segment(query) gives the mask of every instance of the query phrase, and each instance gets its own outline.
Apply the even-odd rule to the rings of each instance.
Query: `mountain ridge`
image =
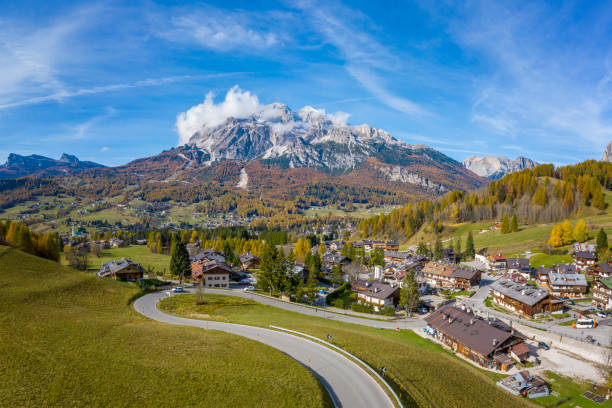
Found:
[[[83,171],[94,168],[103,168],[107,166],[89,161],[81,161],[74,155],[63,153],[60,159],[56,160],[45,156],[34,154],[27,156],[21,155],[14,153],[10,153],[4,165],[0,165],[0,178],[14,178],[33,175],[34,176],[49,176],[63,174],[76,174]]]
[[[495,156],[490,155],[486,156],[473,156],[467,159],[462,162],[463,166],[480,176],[495,180],[499,179],[507,174],[528,168],[532,168],[538,165],[536,162],[526,157],[520,156],[513,160],[505,156]]]

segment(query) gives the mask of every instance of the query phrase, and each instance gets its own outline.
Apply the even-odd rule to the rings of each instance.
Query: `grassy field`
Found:
[[[608,408],[612,407],[612,400],[606,402],[602,404],[598,404],[582,396],[585,391],[593,391],[591,383],[577,383],[569,380],[550,371],[546,371],[552,391],[559,393],[559,398],[553,395],[539,399],[541,403],[546,406],[554,406],[564,408],[572,407],[593,408]],[[566,400],[563,404],[555,405],[559,400]],[[601,395],[605,391],[601,390],[594,391]]]
[[[332,342],[343,347],[377,369],[386,365],[388,378],[396,384],[406,406],[433,407],[524,407],[533,406],[529,402],[506,393],[493,383],[502,376],[496,373],[480,370],[457,358],[441,347],[409,331],[397,331],[378,329],[337,322],[332,320],[307,316],[264,305],[245,299],[219,295],[206,295],[209,301],[208,305],[198,306],[194,304],[193,294],[165,298],[159,305],[166,312],[192,318],[216,320],[267,327],[271,324],[299,331],[322,338],[332,335]]]
[[[532,268],[536,268],[540,266],[546,266],[550,267],[554,265],[568,264],[572,262],[573,260],[572,256],[568,255],[558,255],[538,254],[534,254],[530,259],[530,264]]]
[[[136,245],[122,248],[115,248],[103,250],[100,258],[90,254],[88,258],[88,269],[93,270],[98,270],[100,266],[113,260],[119,260],[125,257],[130,259],[146,268],[150,266],[153,267],[160,275],[164,270],[168,272],[169,268],[170,256],[165,254],[159,254],[153,253],[145,246]],[[62,254],[62,264],[67,265],[67,263]]]
[[[138,292],[15,250],[0,246],[0,407],[83,406],[160,407],[176,406],[205,407],[330,407],[331,401],[322,386],[306,368],[277,350],[256,342],[226,333],[160,324],[133,312],[130,302]]]

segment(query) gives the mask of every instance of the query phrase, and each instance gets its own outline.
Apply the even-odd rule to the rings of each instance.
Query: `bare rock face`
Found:
[[[607,146],[603,153],[602,161],[612,162],[612,142],[610,142]]]
[[[210,158],[210,163],[223,160],[238,160],[246,162],[260,160],[279,165],[285,168],[311,168],[334,174],[348,174],[370,159],[375,159],[384,164],[395,166],[392,174],[384,174],[389,181],[420,185],[428,190],[446,191],[444,184],[433,184],[427,171],[433,169],[437,176],[446,175],[451,182],[448,186],[454,188],[459,184],[467,188],[484,186],[484,181],[465,169],[460,163],[425,145],[411,145],[397,139],[384,131],[365,124],[354,126],[347,123],[345,119],[308,106],[294,112],[281,102],[262,107],[260,111],[246,118],[227,118],[224,123],[214,127],[203,127],[192,135],[186,146],[204,151]]]
[[[480,176],[495,180],[496,180],[502,177],[506,174],[537,166],[537,163],[530,159],[520,156],[513,160],[503,156],[486,156],[482,157],[474,156],[467,159],[462,162],[465,167]]]
[[[8,178],[28,176],[30,175],[43,176],[59,174],[76,174],[82,171],[93,168],[101,168],[105,166],[89,161],[81,161],[75,156],[64,153],[59,160],[39,155],[22,156],[11,152],[8,157],[6,163],[0,166],[0,178]]]

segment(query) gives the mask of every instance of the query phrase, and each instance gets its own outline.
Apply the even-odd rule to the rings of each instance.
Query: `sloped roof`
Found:
[[[519,301],[524,304],[532,306],[538,303],[550,295],[545,289],[539,288],[535,288],[529,285],[516,283],[504,278],[502,278],[494,282],[491,286],[491,288],[511,298]]]
[[[440,331],[468,348],[486,356],[490,355],[494,352],[504,343],[514,335],[510,332],[504,331],[466,312],[451,305],[446,305],[426,317],[425,320],[432,328]]]

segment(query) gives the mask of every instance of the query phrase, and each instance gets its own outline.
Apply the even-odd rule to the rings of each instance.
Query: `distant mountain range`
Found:
[[[530,159],[520,156],[513,160],[503,156],[486,156],[482,157],[474,156],[463,161],[462,164],[468,169],[480,176],[490,178],[488,179],[496,180],[507,174],[529,168],[533,168],[539,164]]]
[[[607,146],[603,153],[602,159],[603,161],[612,162],[612,142],[610,142]]]
[[[5,165],[0,165],[0,178],[15,178],[30,175],[43,176],[47,176],[67,174],[76,174],[88,169],[105,167],[103,165],[88,161],[81,161],[75,156],[64,153],[58,160],[39,155],[24,156],[13,153],[10,153]]]

